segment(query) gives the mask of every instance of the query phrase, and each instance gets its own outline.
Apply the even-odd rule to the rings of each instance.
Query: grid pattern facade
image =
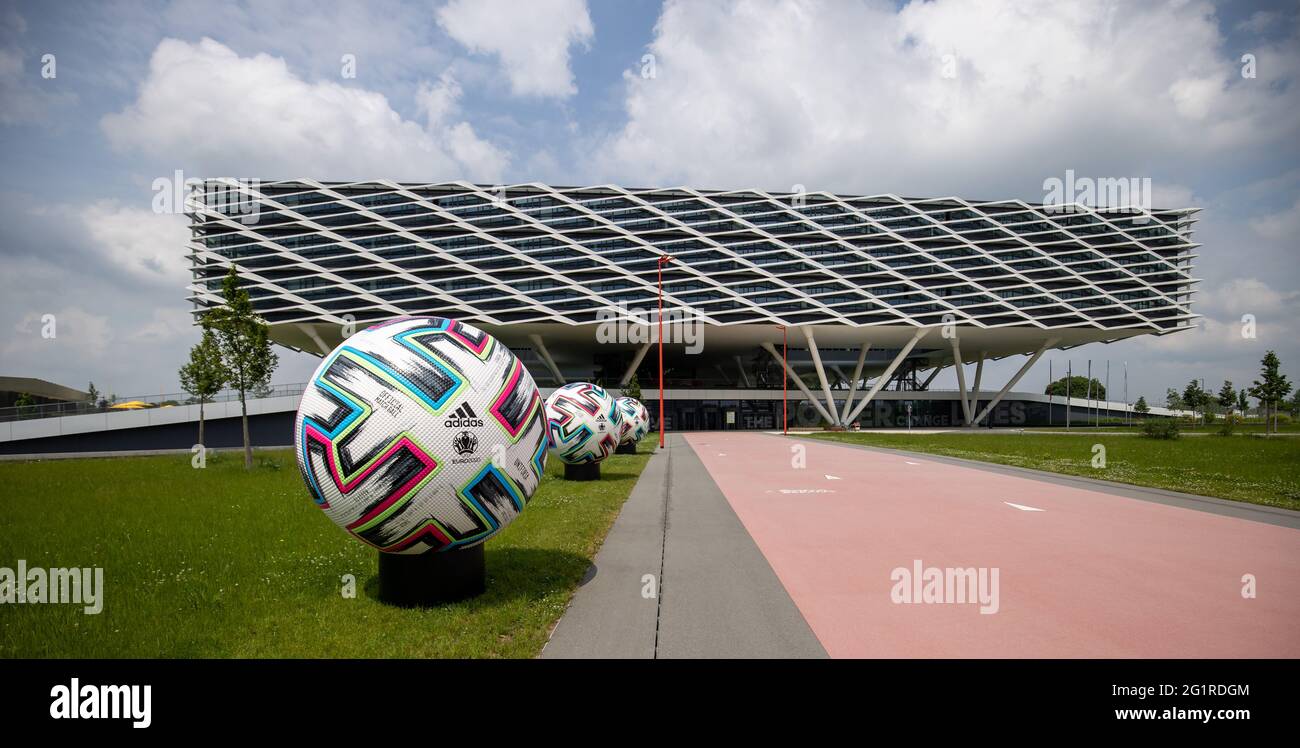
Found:
[[[665,304],[690,307],[708,325],[760,324],[920,327],[950,323],[985,328],[1132,330],[1161,334],[1192,326],[1194,209],[1103,212],[1081,206],[1058,213],[1019,200],[983,201],[765,192],[756,190],[634,189],[610,186],[566,188],[532,184],[498,187],[462,183],[402,184],[385,181],[330,183],[298,180],[239,184],[236,205],[213,199],[234,183],[212,180],[191,204],[193,283],[190,289],[197,313],[220,302],[220,278],[231,261],[238,263],[258,311],[273,325],[354,320],[361,324],[405,314],[433,314],[492,326],[525,323],[589,324],[610,307],[655,308],[657,257],[674,256],[664,275]]]

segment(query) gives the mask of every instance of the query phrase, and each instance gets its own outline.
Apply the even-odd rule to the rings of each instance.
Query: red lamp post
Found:
[[[659,449],[665,448],[664,396],[663,345],[663,316],[662,312],[663,304],[662,273],[663,266],[673,260],[671,255],[663,255],[658,258],[657,265],[658,287],[658,375],[659,391]]]

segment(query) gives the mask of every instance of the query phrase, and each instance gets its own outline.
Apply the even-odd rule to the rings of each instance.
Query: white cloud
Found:
[[[264,54],[244,58],[218,42],[206,38],[196,44],[167,38],[156,47],[136,100],[119,113],[104,116],[100,126],[116,149],[139,151],[211,175],[270,176],[274,177],[311,176],[325,179],[388,178],[424,181],[461,178],[497,182],[508,160],[502,151],[477,136],[467,122],[452,122],[458,90],[447,76],[438,84],[443,92],[440,107],[425,127],[402,117],[382,94],[325,80],[311,83],[293,74],[283,59]]]
[[[1270,11],[1256,11],[1247,19],[1238,23],[1236,28],[1240,30],[1247,31],[1254,33],[1262,33],[1274,25],[1279,19],[1278,14]]]
[[[1146,340],[1142,343],[1146,354],[1155,354],[1156,358],[1147,366],[1167,368],[1173,376],[1185,370],[1195,370],[1200,376],[1223,377],[1240,382],[1250,375],[1253,366],[1267,349],[1276,349],[1287,365],[1294,365],[1295,340],[1292,331],[1300,311],[1300,290],[1280,290],[1256,278],[1236,278],[1203,287],[1193,307],[1204,316],[1198,320],[1195,329]]]
[[[154,213],[151,209],[127,207],[115,201],[99,201],[82,210],[64,212],[81,219],[90,240],[90,249],[105,258],[108,263],[138,279],[163,283],[173,288],[182,288],[189,278],[188,264],[184,258],[190,235],[187,219],[183,215]]]
[[[13,334],[3,348],[6,357],[16,356],[31,357],[37,357],[44,353],[56,350],[74,352],[83,359],[96,359],[104,355],[113,341],[113,332],[106,315],[97,314],[76,305],[49,311],[31,311],[22,316],[12,327]],[[52,314],[54,318],[53,337],[43,337],[47,314]]]
[[[0,47],[0,125],[17,125],[41,123],[48,121],[53,113],[65,109],[76,101],[76,96],[68,91],[57,76],[57,63],[54,69],[56,78],[44,78],[41,73],[41,56],[34,56],[35,67],[29,70],[25,62],[27,56],[23,50],[14,46]],[[1,23],[16,23],[12,30],[20,34],[26,29],[22,17],[14,12]]]
[[[181,307],[154,308],[151,316],[143,325],[129,335],[128,339],[136,342],[163,343],[181,339],[198,339],[193,319],[189,311]]]
[[[436,128],[449,119],[457,111],[457,103],[462,93],[462,89],[449,71],[444,71],[437,84],[425,82],[417,89],[416,100],[417,109],[425,116],[428,128]]]
[[[1042,180],[1070,168],[1083,177],[1152,177],[1154,182],[1188,183],[1217,164],[1282,145],[1292,149],[1300,129],[1285,83],[1300,69],[1296,54],[1283,47],[1271,51],[1257,81],[1243,81],[1227,55],[1210,4],[1195,2],[1151,4],[1029,2],[1016,0],[910,2],[900,10],[887,2],[670,2],[666,3],[649,50],[656,57],[656,76],[625,73],[627,123],[598,147],[594,180],[786,189],[795,184],[846,191],[958,194],[980,197],[1039,197]]]
[[[1226,282],[1222,282],[1204,290],[1198,297],[1197,310],[1208,314],[1236,316],[1247,314],[1262,315],[1280,312],[1290,307],[1300,306],[1300,291],[1295,290],[1279,291],[1263,281],[1255,278],[1236,278]]]
[[[1252,229],[1261,236],[1268,239],[1280,241],[1287,240],[1294,240],[1300,233],[1300,198],[1290,207],[1282,211],[1264,216],[1255,220],[1250,223]]]
[[[498,55],[514,94],[547,97],[568,97],[578,92],[569,65],[569,49],[574,44],[587,45],[595,34],[585,0],[531,0],[527,2],[512,0],[453,0],[437,11],[437,20],[447,33],[472,52]]]

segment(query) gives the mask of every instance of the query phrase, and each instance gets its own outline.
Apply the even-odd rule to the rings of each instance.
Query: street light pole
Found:
[[[669,254],[658,257],[657,266],[658,294],[658,371],[659,393],[659,448],[663,449],[665,445],[664,395],[663,353],[663,300],[662,267],[673,259]]]

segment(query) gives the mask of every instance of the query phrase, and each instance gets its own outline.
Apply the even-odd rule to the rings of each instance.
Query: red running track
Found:
[[[887,657],[1292,658],[1300,656],[1300,531],[916,457],[751,433],[699,433],[686,436],[828,653],[835,657]],[[981,615],[979,604],[893,603],[893,569],[912,568],[918,558],[925,567],[998,568],[998,612]],[[806,468],[793,468],[791,447],[806,448]],[[1256,598],[1243,598],[1243,576],[1255,575]],[[1022,511],[1004,501],[1043,510]]]

